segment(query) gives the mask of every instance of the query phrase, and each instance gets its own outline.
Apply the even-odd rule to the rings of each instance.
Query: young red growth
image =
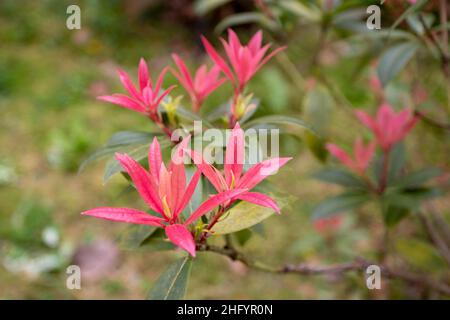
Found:
[[[281,47],[276,49],[266,56],[266,54],[271,45],[271,44],[262,45],[262,30],[258,31],[251,39],[247,45],[242,45],[236,34],[233,30],[228,29],[228,43],[222,38],[220,39],[225,49],[231,68],[227,63],[217,52],[204,36],[201,37],[202,41],[207,52],[210,57],[221,69],[233,84],[236,92],[242,92],[247,83],[259,69],[270,60],[273,56],[286,48],[287,47]]]
[[[221,69],[217,65],[213,66],[208,72],[207,66],[204,64],[197,69],[194,77],[191,76],[183,60],[176,54],[172,54],[173,59],[178,68],[179,72],[171,70],[188,93],[190,97],[194,111],[198,112],[202,104],[206,97],[223,84],[226,80],[226,78],[219,78]]]
[[[223,192],[212,196],[198,207],[184,224],[180,221],[180,215],[191,199],[200,177],[200,170],[196,171],[188,185],[186,187],[186,176],[184,164],[180,161],[171,161],[168,168],[163,164],[159,143],[155,137],[149,149],[148,159],[149,163],[149,172],[137,162],[126,154],[116,154],[117,159],[129,175],[141,197],[152,210],[162,217],[155,216],[139,210],[127,208],[100,207],[83,212],[82,214],[115,221],[149,225],[164,228],[167,236],[172,243],[185,250],[195,257],[195,240],[186,226],[206,213],[243,192],[239,189]],[[180,158],[183,154],[184,146],[182,142],[175,155]]]
[[[127,73],[122,70],[118,70],[119,74],[120,80],[129,95],[129,96],[122,94],[115,94],[107,96],[99,96],[98,99],[104,101],[112,103],[132,110],[151,117],[154,121],[157,116],[157,109],[163,98],[176,86],[172,86],[160,93],[164,77],[167,72],[168,68],[164,68],[160,74],[155,84],[149,76],[147,64],[143,58],[141,58],[138,70],[139,90],[135,87]]]
[[[360,121],[374,133],[377,142],[384,151],[387,152],[397,143],[403,139],[406,135],[414,126],[417,120],[413,113],[410,109],[404,109],[396,114],[389,104],[382,104],[378,110],[376,117],[373,118],[363,111],[356,111],[356,114]]]
[[[375,149],[375,142],[370,142],[366,147],[360,138],[355,140],[353,151],[353,157],[352,157],[339,147],[337,145],[329,143],[326,146],[328,151],[335,157],[345,166],[351,170],[363,176],[373,156]]]
[[[231,199],[225,206],[229,206],[236,200],[241,200],[251,202],[258,205],[270,208],[279,213],[280,209],[274,200],[263,194],[256,192],[248,192],[268,176],[276,172],[292,158],[275,158],[263,161],[254,165],[244,174],[243,169],[245,149],[244,133],[237,122],[233,130],[227,145],[226,150],[224,169],[224,175],[214,167],[204,161],[201,155],[191,150],[186,150],[194,161],[198,168],[207,178],[218,192],[224,192],[238,189],[245,190]]]
[[[342,217],[340,216],[332,216],[332,217],[317,219],[314,223],[314,227],[317,232],[323,234],[328,234],[337,230],[341,226],[342,222]]]

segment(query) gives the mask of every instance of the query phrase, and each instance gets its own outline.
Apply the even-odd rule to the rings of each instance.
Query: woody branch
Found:
[[[371,262],[359,257],[349,262],[325,266],[315,265],[311,265],[303,263],[295,264],[285,264],[279,267],[272,267],[249,257],[228,244],[222,247],[208,244],[199,244],[198,251],[211,252],[225,256],[234,261],[239,261],[248,267],[260,271],[281,274],[317,275],[342,275],[348,272],[365,272],[368,266],[376,264],[380,267],[382,275],[390,279],[398,279],[410,284],[415,285],[442,293],[450,296],[450,285],[432,280],[423,275],[407,272],[403,270],[396,270],[378,263]]]

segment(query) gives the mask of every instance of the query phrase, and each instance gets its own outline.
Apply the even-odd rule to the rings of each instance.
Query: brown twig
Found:
[[[367,267],[374,264],[380,266],[382,275],[390,279],[399,279],[408,283],[428,288],[446,295],[450,296],[450,286],[444,283],[434,281],[425,276],[411,273],[404,271],[394,270],[379,264],[370,262],[362,258],[358,258],[350,262],[325,266],[315,266],[307,264],[287,264],[280,267],[273,267],[257,261],[249,257],[232,247],[223,247],[206,244],[198,244],[198,250],[216,253],[227,257],[234,261],[239,261],[248,267],[257,270],[265,272],[281,274],[317,275],[342,275],[348,272],[365,272]]]
[[[450,249],[447,245],[445,241],[440,234],[440,233],[435,226],[432,220],[426,215],[422,213],[420,213],[419,217],[421,221],[424,226],[427,233],[432,242],[433,242],[443,258],[447,263],[450,267]]]
[[[416,116],[420,118],[425,122],[435,127],[446,130],[450,130],[450,124],[444,124],[437,121],[429,117],[422,112],[417,110],[415,110],[414,113]]]
[[[422,15],[423,14],[419,14],[419,19],[425,31],[425,33],[427,37],[432,43],[438,51],[441,61],[442,69],[444,74],[448,81],[449,79],[450,81],[450,72],[449,68],[450,58],[448,54],[447,55],[447,50],[443,48],[439,42],[439,41],[434,33],[430,30],[425,21]],[[446,45],[444,46],[448,46],[448,42],[444,44]]]

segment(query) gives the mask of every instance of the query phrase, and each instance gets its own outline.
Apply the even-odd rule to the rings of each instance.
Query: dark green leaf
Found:
[[[142,241],[139,248],[145,251],[164,251],[171,250],[175,249],[175,246],[171,243],[173,242],[168,241],[164,230],[161,228],[155,228],[157,229]]]
[[[423,27],[421,19],[419,18],[419,14],[421,14],[427,28],[431,28],[434,22],[435,18],[433,14],[426,14],[421,13],[417,14],[412,14],[407,17],[407,22],[411,29],[418,35],[423,35],[425,32],[425,28]]]
[[[107,163],[104,171],[103,182],[104,183],[106,183],[111,177],[117,173],[121,172],[123,169],[120,163],[113,156]],[[132,158],[137,161],[139,161],[147,157],[149,148],[149,144],[144,144],[146,145],[140,145],[135,147],[131,150],[127,152],[126,153]]]
[[[154,136],[159,136],[159,133],[155,133],[139,131],[121,131],[112,135],[105,146],[109,147],[121,145],[141,144],[145,144],[151,142]]]
[[[242,246],[250,239],[252,235],[252,231],[249,229],[245,229],[234,233],[234,235],[238,243]]]
[[[171,265],[169,267],[159,278],[156,282],[151,291],[148,298],[151,300],[178,300],[183,299],[185,295],[192,264],[192,259],[188,256],[177,261]]]
[[[405,147],[403,143],[398,143],[392,150],[390,154],[389,160],[388,185],[398,177],[401,173],[404,167],[406,159],[405,154]]]
[[[210,128],[213,128],[212,124],[210,123],[206,120],[202,118],[197,114],[181,106],[178,106],[176,111],[176,115],[180,118],[183,119],[191,121],[189,122],[197,121],[201,121],[203,126]]]
[[[203,198],[202,199],[203,191],[202,193],[203,187],[203,179],[201,178],[198,182],[197,186],[188,204],[181,214],[186,220],[191,214],[193,212],[199,207],[202,202]],[[196,167],[192,166],[187,166],[186,169],[186,174],[188,183],[190,182],[192,177],[197,169]]]
[[[295,118],[295,117],[276,115],[270,115],[257,118],[246,123],[243,127],[248,128],[253,128],[260,129],[258,128],[271,129],[273,128],[278,129],[283,133],[287,133],[296,135],[302,137],[305,131],[308,132],[312,132],[313,134],[317,134],[311,127],[301,120]]]
[[[215,121],[223,118],[228,119],[228,118],[230,114],[230,103],[228,102],[226,102],[214,108],[211,112],[206,115],[206,119],[209,121]]]
[[[399,223],[402,219],[406,217],[409,213],[410,212],[408,208],[401,207],[392,205],[388,205],[383,208],[383,213],[385,224],[390,227],[392,227]]]
[[[157,227],[144,225],[132,225],[122,234],[119,241],[121,246],[122,247],[127,250],[135,250],[139,248],[144,242],[148,238],[157,230]]]
[[[125,147],[127,147],[126,151],[120,151],[127,154],[130,156],[130,157],[139,162],[147,157],[150,144],[150,142],[144,144],[136,144]],[[104,172],[103,183],[105,183],[114,175],[124,170],[121,165],[113,156],[107,163]],[[162,152],[172,144],[168,139],[162,137],[158,139],[161,147]]]
[[[385,51],[380,59],[378,66],[378,75],[384,87],[392,78],[393,78],[405,67],[408,62],[414,55],[419,46],[418,42],[409,41],[397,44],[391,47]]]
[[[401,15],[392,25],[390,29],[391,30],[393,30],[410,15],[417,11],[424,5],[429,1],[427,0],[418,0],[416,4],[412,5],[405,10]]]
[[[327,136],[334,109],[334,101],[330,94],[326,88],[322,86],[317,86],[310,90],[306,92],[303,103],[303,116],[306,122],[313,127],[315,131],[319,133],[322,136]]]
[[[394,183],[394,187],[407,188],[415,188],[421,186],[429,180],[437,177],[441,175],[442,171],[438,168],[429,167],[414,172],[403,177]]]
[[[383,197],[383,202],[389,205],[393,205],[399,207],[407,208],[413,212],[419,210],[421,202],[441,195],[441,190],[434,188],[415,188],[413,189],[409,189],[388,191]]]
[[[312,219],[318,219],[327,217],[346,211],[354,209],[360,206],[370,200],[370,196],[365,192],[358,192],[347,192],[337,196],[330,198],[326,199],[319,204],[314,210],[312,214]]]
[[[347,171],[339,169],[333,169],[329,168],[320,171],[312,175],[314,178],[322,181],[339,185],[349,188],[362,189],[367,189],[367,185],[364,181]]]
[[[301,120],[288,116],[270,115],[257,118],[248,122],[243,125],[243,129],[247,129],[251,128],[258,129],[279,129],[281,134],[288,134],[293,135],[304,140],[315,156],[322,160],[322,159],[326,154],[323,140],[312,127]]]
[[[272,20],[268,18],[263,14],[258,12],[243,12],[231,15],[230,15],[221,21],[215,28],[215,32],[219,34],[228,28],[233,27],[238,25],[255,23],[259,24],[265,28],[274,31],[279,27],[277,23]]]
[[[320,8],[315,5],[309,5],[309,6],[304,4],[299,1],[291,0],[282,1],[276,2],[281,8],[299,17],[307,19],[308,21],[317,22],[321,19],[321,12]]]
[[[194,2],[194,9],[195,13],[199,16],[203,16],[211,12],[217,8],[231,1],[232,0],[198,0]]]
[[[96,161],[109,156],[113,155],[117,152],[126,153],[140,145],[152,143],[151,142],[154,136],[160,135],[156,133],[142,132],[126,131],[122,131],[114,134],[108,141],[105,146],[95,151],[86,158],[81,164],[79,168],[79,173],[89,164]]]

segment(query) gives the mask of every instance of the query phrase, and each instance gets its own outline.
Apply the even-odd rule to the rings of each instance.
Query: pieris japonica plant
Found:
[[[309,126],[294,117],[274,115],[256,117],[259,101],[249,89],[248,84],[261,67],[285,47],[272,49],[270,44],[263,45],[262,32],[258,30],[245,45],[232,30],[228,30],[228,40],[220,39],[223,50],[216,49],[205,37],[201,39],[210,60],[192,71],[179,54],[172,54],[173,64],[165,67],[156,78],[152,79],[146,61],[141,58],[138,69],[136,86],[129,74],[122,70],[118,71],[120,80],[127,94],[100,95],[99,100],[117,105],[133,111],[149,119],[149,131],[122,131],[113,135],[104,147],[93,153],[81,166],[103,157],[109,157],[104,174],[104,183],[114,175],[121,174],[129,183],[129,189],[137,191],[144,203],[114,207],[102,204],[81,213],[86,216],[135,225],[121,240],[129,249],[148,248],[152,250],[171,250],[184,256],[168,267],[156,282],[149,296],[153,299],[178,299],[184,296],[192,263],[200,252],[215,252],[241,262],[249,267],[266,272],[308,274],[330,273],[335,275],[348,271],[365,271],[372,263],[362,259],[336,266],[322,267],[289,264],[279,267],[271,267],[248,257],[235,247],[235,243],[244,244],[252,232],[260,232],[261,222],[277,212],[277,219],[283,219],[283,209],[287,202],[285,196],[267,183],[267,178],[286,165],[292,157],[278,155],[278,134],[293,134],[305,140],[315,156],[323,162],[327,150],[338,163],[314,174],[317,179],[343,187],[345,192],[321,202],[312,213],[315,229],[332,241],[333,233],[342,223],[339,213],[352,211],[370,202],[378,205],[386,226],[390,227],[409,215],[419,212],[423,201],[440,194],[439,188],[428,182],[442,173],[437,168],[414,168],[414,163],[407,166],[404,142],[419,120],[417,113],[407,108],[396,112],[388,103],[382,103],[374,117],[363,111],[356,111],[355,116],[368,131],[355,138],[352,152],[346,151],[336,140],[324,145],[323,140]],[[418,275],[405,274],[382,265],[383,271],[387,276],[400,278],[414,285],[419,284],[445,294],[450,294],[450,288]],[[228,92],[228,98],[220,104],[211,106],[208,97],[217,90]],[[187,99],[174,95],[176,85],[187,93]],[[168,84],[163,81],[169,71],[177,81]],[[275,135],[261,139],[259,134],[274,131]],[[264,145],[271,139],[271,147]]]
[[[245,46],[234,32],[228,30],[228,41],[221,39],[226,56],[221,55],[205,37],[201,38],[211,61],[200,66],[195,72],[191,72],[179,54],[172,54],[174,65],[164,68],[154,82],[151,76],[146,61],[141,58],[137,74],[138,86],[134,84],[129,74],[122,70],[118,71],[120,81],[127,93],[99,96],[99,100],[117,105],[136,112],[146,117],[158,127],[159,131],[144,132],[124,131],[114,134],[105,146],[90,156],[83,165],[101,157],[111,156],[105,170],[105,182],[116,173],[121,173],[139,194],[146,206],[120,207],[101,206],[84,211],[83,215],[114,221],[141,225],[141,229],[135,229],[132,238],[140,245],[154,246],[160,249],[172,249],[187,253],[186,257],[172,265],[160,278],[151,293],[152,298],[179,298],[183,296],[191,263],[198,251],[212,250],[209,242],[211,237],[224,236],[228,244],[233,234],[253,227],[274,213],[281,213],[284,202],[275,200],[273,191],[268,194],[257,189],[259,184],[269,176],[274,174],[289,161],[291,157],[258,157],[253,162],[249,160],[257,151],[251,149],[248,131],[259,129],[281,129],[285,126],[296,129],[298,136],[308,131],[311,138],[315,133],[299,120],[279,116],[252,117],[259,103],[247,89],[247,84],[259,69],[284,47],[270,51],[271,44],[262,45],[262,31],[257,32]],[[224,139],[214,145],[214,154],[222,155],[222,161],[213,161],[194,146],[200,140],[205,140],[203,133],[196,130],[194,121],[201,122],[202,126],[220,133],[228,130]],[[209,95],[227,83],[231,84],[230,98],[208,115],[202,111]],[[188,94],[188,102],[180,96],[171,96],[176,85],[180,85]],[[172,72],[179,83],[164,86],[164,78],[168,72]],[[184,106],[185,101],[191,106]]]
[[[362,137],[355,138],[352,152],[348,152],[334,143],[328,143],[326,147],[330,154],[341,164],[337,167],[330,167],[318,172],[314,175],[317,179],[343,187],[345,191],[339,195],[326,199],[316,207],[313,213],[314,219],[325,219],[340,213],[355,209],[364,205],[369,202],[377,203],[383,215],[385,223],[389,226],[393,226],[409,214],[419,211],[421,202],[440,194],[439,188],[428,183],[432,179],[442,174],[441,170],[433,167],[417,168],[412,171],[406,171],[406,159],[404,141],[408,134],[414,127],[418,119],[411,109],[406,108],[396,113],[389,104],[383,103],[378,109],[375,118],[363,111],[356,111],[356,116],[359,120],[371,133],[372,139],[365,143]]]

